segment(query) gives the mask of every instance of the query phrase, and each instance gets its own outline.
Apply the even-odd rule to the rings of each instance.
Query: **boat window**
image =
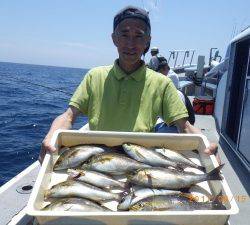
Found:
[[[226,133],[235,144],[237,143],[238,133],[239,133],[241,113],[243,101],[244,86],[245,84],[246,74],[248,59],[250,41],[249,39],[244,41],[243,41],[236,44],[235,58],[231,84],[229,101],[227,118],[226,127]]]

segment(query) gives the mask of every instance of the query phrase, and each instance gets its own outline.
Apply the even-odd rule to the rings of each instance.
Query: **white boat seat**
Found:
[[[185,88],[191,85],[193,85],[193,81],[185,80],[181,81],[179,81],[179,89],[182,91],[184,91]]]
[[[184,71],[187,72],[196,72],[197,71],[197,67],[195,66],[193,67],[185,68]]]
[[[208,83],[203,82],[202,85],[202,87],[212,90],[216,90],[217,89],[217,85],[216,84]]]
[[[197,66],[193,66],[191,67],[185,68],[184,71],[187,72],[196,72],[197,70]],[[205,70],[210,68],[210,66],[208,65],[204,65],[204,68]]]
[[[201,91],[201,95],[204,95],[207,89],[211,91],[212,91],[212,97],[215,97],[216,96],[217,88],[217,84],[205,82],[203,82],[202,85]]]

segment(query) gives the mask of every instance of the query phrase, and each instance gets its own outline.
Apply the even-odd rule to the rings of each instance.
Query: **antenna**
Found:
[[[232,32],[231,35],[230,40],[235,36],[236,28],[236,23],[237,25],[236,21],[233,26]]]
[[[143,9],[146,10],[145,8],[144,1],[142,0]]]
[[[157,7],[157,5],[158,1],[156,0],[155,1],[155,7]]]

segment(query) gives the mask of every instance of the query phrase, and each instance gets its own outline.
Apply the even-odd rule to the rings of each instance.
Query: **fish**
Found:
[[[174,190],[185,189],[190,187],[195,184],[203,181],[212,180],[223,180],[222,176],[220,175],[220,171],[224,164],[214,169],[208,173],[202,174],[197,174],[190,172],[178,171],[173,169],[161,168],[151,168],[139,169],[135,171],[128,173],[127,176],[128,181],[138,185],[141,185],[146,187],[155,188],[173,189]]]
[[[63,148],[62,146],[60,150],[59,148],[59,155],[60,155],[64,153],[65,154],[64,152],[70,151],[70,147],[64,146]]]
[[[108,200],[120,200],[120,195],[116,193],[112,193],[107,191],[105,191],[99,188],[80,181],[67,180],[67,181],[62,182],[51,187],[53,188],[50,189],[45,191],[45,199],[52,198],[52,197],[56,198],[77,197],[85,198],[96,202],[102,202]]]
[[[70,152],[69,150],[65,150],[59,157],[56,162],[53,169],[56,171],[70,168],[74,168],[80,166],[84,161],[88,160],[91,156],[102,153],[108,150],[108,148],[102,146],[94,145],[77,145],[79,146],[70,147]]]
[[[226,208],[219,199],[220,198],[216,198],[212,201],[206,202],[198,202],[194,200],[194,198],[187,196],[184,194],[174,194],[172,195],[162,195],[149,197],[142,200],[131,206],[129,210],[134,211],[181,211],[202,210],[225,210]]]
[[[198,165],[193,162],[189,159],[187,158],[182,154],[172,150],[164,148],[155,148],[155,150],[156,152],[161,154],[171,160],[182,165],[182,167],[188,167],[196,168],[204,172],[205,172],[205,167]]]
[[[116,180],[110,176],[95,171],[76,169],[68,169],[68,173],[70,178],[77,180],[82,181],[87,183],[101,188],[110,189],[113,187],[118,187],[123,189],[126,187],[126,183],[122,182]]]
[[[143,188],[135,191],[132,190],[129,194],[123,196],[120,202],[117,207],[118,210],[127,210],[132,206],[143,199],[144,199],[148,197],[160,195],[164,195],[177,194],[181,192],[179,191],[163,189],[157,189]]]
[[[100,211],[102,212],[107,211],[112,211],[107,208],[89,200],[81,198],[61,198],[63,199],[58,199],[55,201],[44,207],[42,210],[47,211],[61,211],[80,212],[91,212]]]
[[[96,155],[90,158],[88,162],[83,164],[81,168],[84,169],[95,170],[93,171],[101,172],[113,175],[121,175],[134,170],[141,168],[147,168],[151,167],[151,166],[138,162],[121,154],[115,153],[101,153],[103,154]]]
[[[170,166],[176,168],[180,170],[183,170],[178,163],[170,160],[168,158],[157,152],[154,149],[150,148],[145,148],[145,147],[129,143],[126,143],[122,145],[122,146],[124,150],[129,156],[138,161],[153,166],[162,167],[160,166],[168,167]]]

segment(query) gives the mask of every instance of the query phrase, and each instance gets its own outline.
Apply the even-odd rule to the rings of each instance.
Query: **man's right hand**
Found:
[[[50,139],[46,138],[45,138],[42,143],[40,152],[39,157],[39,159],[38,159],[40,163],[41,165],[47,152],[52,153],[56,151],[56,148],[50,144]]]
[[[54,132],[59,129],[70,129],[78,115],[80,115],[81,112],[76,108],[74,106],[70,106],[64,113],[60,115],[54,120],[48,133],[45,138],[42,142],[39,158],[39,162],[42,163],[46,153],[52,153],[56,151],[56,148],[52,146],[51,146],[50,142]]]

